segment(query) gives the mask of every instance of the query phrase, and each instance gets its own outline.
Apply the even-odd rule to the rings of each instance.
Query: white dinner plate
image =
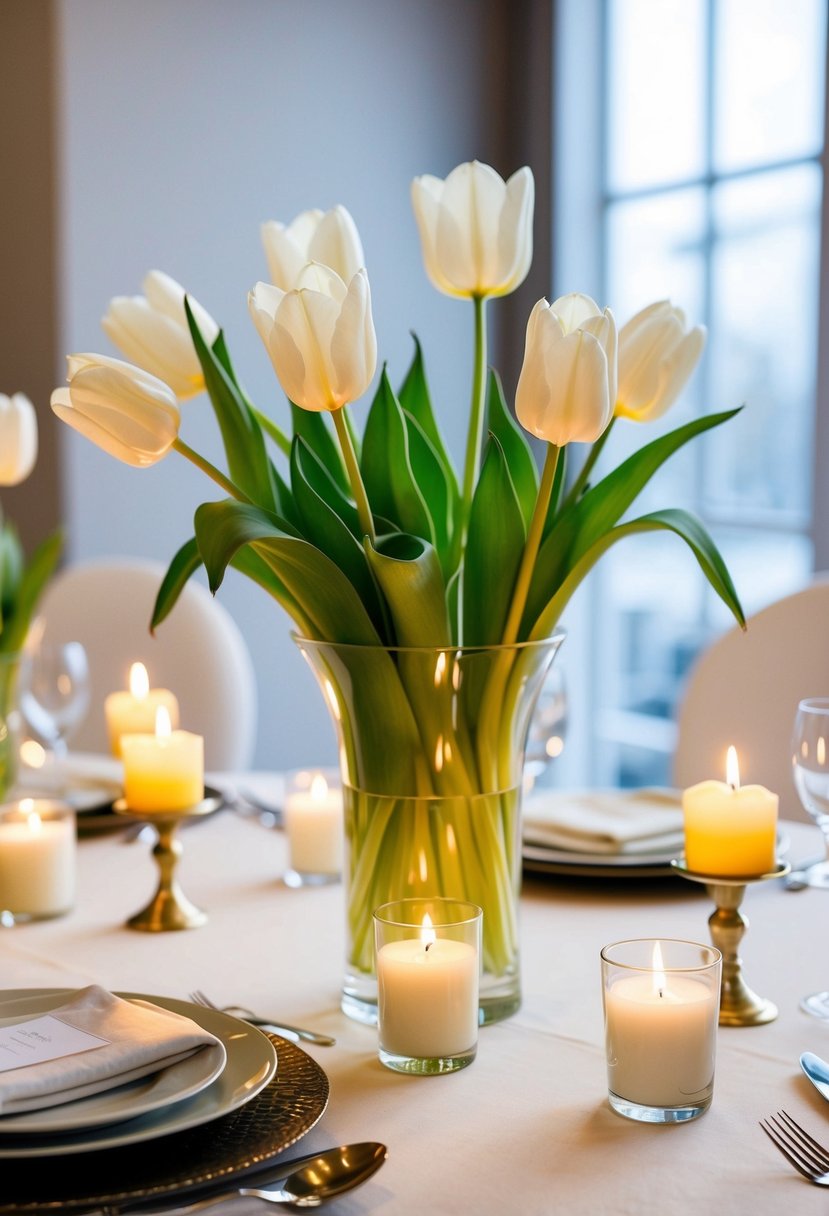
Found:
[[[145,1000],[190,1018],[219,1039],[225,1047],[228,1062],[217,1077],[189,1097],[140,1113],[134,1107],[132,1085],[58,1108],[51,1108],[49,1113],[63,1109],[70,1121],[75,1117],[69,1108],[107,1097],[115,1104],[110,1111],[117,1120],[106,1125],[81,1129],[69,1122],[59,1131],[5,1135],[0,1143],[0,1160],[24,1157],[41,1157],[94,1151],[146,1141],[203,1124],[233,1111],[254,1097],[272,1078],[277,1068],[276,1051],[270,1039],[259,1030],[229,1015],[167,997],[123,992],[116,994],[124,998]],[[0,1019],[6,1002],[16,1001],[15,1020],[45,1012],[64,1003],[74,995],[75,989],[0,990]],[[116,1113],[120,1102],[120,1118]]]
[[[130,1119],[187,1099],[202,1090],[220,1075],[226,1065],[226,1048],[221,1044],[221,1052],[212,1046],[209,1051],[199,1050],[189,1057],[157,1072],[98,1094],[35,1111],[0,1116],[0,1135],[40,1135],[82,1131],[124,1121],[126,1109]],[[4,1012],[12,1006],[0,1004],[0,1026],[15,1024],[66,1002],[50,998],[17,1001],[13,1016]]]

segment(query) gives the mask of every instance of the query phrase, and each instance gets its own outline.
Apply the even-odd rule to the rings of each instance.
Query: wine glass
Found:
[[[825,859],[806,870],[805,881],[810,886],[829,889],[829,697],[804,699],[799,703],[792,734],[792,757],[794,781],[801,803],[820,828],[824,838]],[[829,1019],[829,990],[805,996],[800,1003],[802,1008],[817,1017]]]
[[[20,676],[20,709],[28,724],[52,753],[56,786],[61,789],[63,785],[63,763],[68,752],[67,739],[87,714],[90,699],[89,672],[86,652],[80,642],[59,643],[42,639],[36,647],[24,653]]]

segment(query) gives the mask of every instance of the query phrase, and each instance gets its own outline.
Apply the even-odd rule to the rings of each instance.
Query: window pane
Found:
[[[826,0],[719,0],[715,5],[715,167],[727,173],[750,165],[820,153],[823,137],[823,91]]]
[[[704,506],[718,512],[770,511],[789,516],[795,524],[808,512],[810,494],[811,442],[817,350],[820,172],[814,165],[724,183],[713,192],[715,239],[712,262],[712,309],[709,359],[711,409],[747,402],[743,414],[705,440]]]
[[[608,8],[608,68],[607,79],[608,185],[611,193],[671,182],[701,175],[704,168],[704,105],[705,5],[702,0],[610,0]]]

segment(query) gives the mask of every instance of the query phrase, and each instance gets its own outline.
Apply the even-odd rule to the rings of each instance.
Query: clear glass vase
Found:
[[[341,1008],[359,1021],[377,1022],[377,990],[374,970],[373,913],[380,905],[400,899],[438,897],[467,900],[483,908],[483,971],[480,990],[480,1024],[500,1020],[519,1009],[521,993],[517,908],[521,871],[521,791],[526,738],[536,700],[563,636],[559,634],[547,640],[510,646],[442,648],[360,646],[294,638],[318,680],[337,732],[345,809],[345,884],[347,907],[347,956]]]
[[[18,688],[21,657],[20,653],[0,653],[0,803],[4,800],[9,790],[15,783],[17,779],[21,725],[18,704]]]

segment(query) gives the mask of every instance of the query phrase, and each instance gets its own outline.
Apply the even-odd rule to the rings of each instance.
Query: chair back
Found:
[[[109,749],[103,704],[107,693],[127,687],[130,664],[140,660],[147,667],[152,687],[169,687],[180,701],[181,727],[205,736],[205,764],[208,770],[236,770],[248,768],[252,759],[256,726],[256,686],[252,661],[241,632],[224,607],[202,585],[191,578],[170,615],[152,636],[148,630],[154,602],[166,569],[158,562],[133,558],[105,558],[72,565],[61,571],[47,588],[38,616],[43,622],[44,636],[58,642],[77,640],[85,646],[89,660],[91,688],[90,711],[84,723],[69,737],[71,750],[106,753]]]
[[[829,573],[817,576],[811,585],[768,606],[749,619],[745,633],[735,626],[708,647],[693,666],[678,717],[678,741],[674,764],[674,781],[681,789],[708,777],[725,781],[725,753],[731,743],[738,749],[742,783],[764,785],[779,795],[781,815],[791,818],[809,819],[801,807],[793,784],[790,742],[797,704],[806,697],[829,696]]]

